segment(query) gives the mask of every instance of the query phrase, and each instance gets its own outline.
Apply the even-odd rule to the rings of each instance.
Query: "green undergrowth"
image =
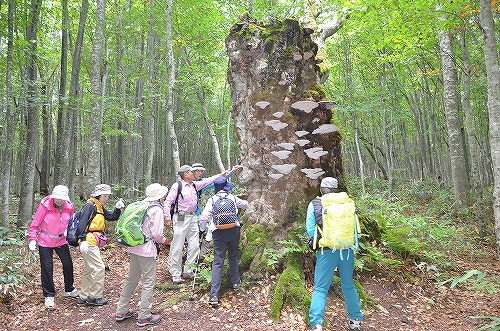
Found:
[[[365,180],[366,195],[362,195],[361,183],[356,179],[348,179],[346,185],[349,194],[355,200],[362,226],[362,232],[354,267],[359,272],[381,271],[391,277],[398,277],[410,284],[417,284],[423,281],[431,281],[439,285],[475,292],[500,293],[500,280],[498,275],[487,274],[477,262],[494,255],[494,234],[492,221],[488,221],[490,237],[480,239],[478,235],[475,206],[457,206],[454,202],[452,188],[439,183],[423,181],[411,181],[399,183],[390,190],[386,181],[376,180]],[[267,247],[264,253],[268,267],[283,271],[272,291],[273,300],[271,315],[274,321],[279,318],[279,311],[286,305],[302,313],[308,319],[307,309],[310,302],[306,296],[302,296],[300,290],[304,288],[302,274],[295,263],[298,255],[304,260],[307,253],[305,227],[301,225],[290,231],[288,239],[276,242],[271,248]],[[378,303],[363,291],[362,282],[356,284],[364,310]],[[340,288],[333,278],[331,291],[341,293]],[[288,300],[290,291],[297,294],[297,301],[292,303]],[[487,215],[489,220],[493,219],[492,215]]]
[[[28,251],[26,241],[26,230],[12,230],[4,227],[0,227],[0,302],[7,299],[17,296],[23,282],[26,281],[26,276],[30,265],[32,265],[32,261],[37,258],[35,253]]]
[[[477,231],[476,209],[473,204],[457,206],[453,198],[453,189],[442,184],[425,181],[411,181],[399,183],[389,190],[386,182],[379,180],[369,180],[365,182],[367,195],[361,196],[360,180],[348,180],[349,192],[366,218],[378,224],[380,235],[378,239],[373,236],[362,242],[357,268],[369,270],[376,267],[389,267],[395,270],[404,265],[410,273],[406,275],[410,280],[420,278],[432,279],[447,286],[459,287],[473,291],[495,293],[500,292],[500,283],[497,275],[489,275],[482,270],[464,267],[470,261],[484,259],[494,251],[494,234],[492,221],[487,221],[490,237],[480,238]],[[492,220],[493,216],[489,215],[487,220]]]

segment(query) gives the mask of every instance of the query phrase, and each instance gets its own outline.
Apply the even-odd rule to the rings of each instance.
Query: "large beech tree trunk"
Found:
[[[228,79],[231,91],[232,107],[231,112],[234,120],[240,151],[240,160],[244,168],[237,178],[248,190],[249,206],[244,216],[248,221],[268,226],[289,225],[294,221],[305,222],[297,217],[299,208],[305,209],[310,198],[317,194],[319,181],[323,176],[333,176],[342,179],[342,167],[340,137],[336,126],[331,123],[333,103],[325,101],[325,95],[318,82],[320,64],[316,57],[318,47],[311,39],[312,29],[301,28],[296,20],[273,21],[268,24],[258,22],[245,14],[232,28],[225,41],[229,59]]]

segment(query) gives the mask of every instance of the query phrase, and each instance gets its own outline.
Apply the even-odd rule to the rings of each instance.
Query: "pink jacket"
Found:
[[[62,212],[60,212],[58,208],[55,207],[53,199],[49,196],[45,196],[40,203],[38,207],[33,220],[28,231],[29,241],[37,240],[39,246],[52,248],[61,246],[68,243],[64,235],[68,225],[69,219],[74,212],[74,207],[72,203],[68,201],[65,201],[62,207]]]
[[[145,217],[143,224],[143,233],[149,236],[150,240],[144,244],[139,245],[131,247],[128,247],[127,251],[132,254],[144,257],[157,257],[157,250],[155,245],[155,241],[161,244],[165,243],[166,239],[163,235],[163,230],[164,226],[162,205],[158,201],[154,201],[149,208]]]

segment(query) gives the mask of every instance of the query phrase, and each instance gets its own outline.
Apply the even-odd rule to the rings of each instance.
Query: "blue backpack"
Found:
[[[227,229],[232,228],[238,225],[240,221],[240,216],[239,218],[238,212],[235,201],[229,197],[227,193],[215,194],[220,198],[214,202],[214,200],[212,197],[212,215],[214,226],[218,229]]]
[[[78,230],[78,226],[79,224],[81,211],[77,211],[70,217],[67,230],[67,234],[66,238],[68,242],[68,244],[75,247],[78,246],[78,233],[77,235]]]
[[[79,246],[79,236],[83,234],[83,232],[78,230],[79,229],[80,217],[82,210],[80,210],[76,212],[70,217],[68,225],[66,238],[69,245],[75,247]],[[87,219],[87,224],[85,228],[85,232],[87,232],[90,225],[90,221],[89,223]],[[94,215],[92,212],[89,219],[92,219]]]

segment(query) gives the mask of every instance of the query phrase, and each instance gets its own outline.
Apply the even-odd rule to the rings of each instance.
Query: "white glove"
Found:
[[[32,251],[36,250],[36,241],[30,241],[28,246],[31,251]]]
[[[120,209],[124,207],[124,203],[121,198],[116,202],[115,207],[115,208]]]
[[[86,254],[87,254],[89,249],[88,244],[88,242],[86,241],[81,241],[80,245],[80,249],[81,253]]]

